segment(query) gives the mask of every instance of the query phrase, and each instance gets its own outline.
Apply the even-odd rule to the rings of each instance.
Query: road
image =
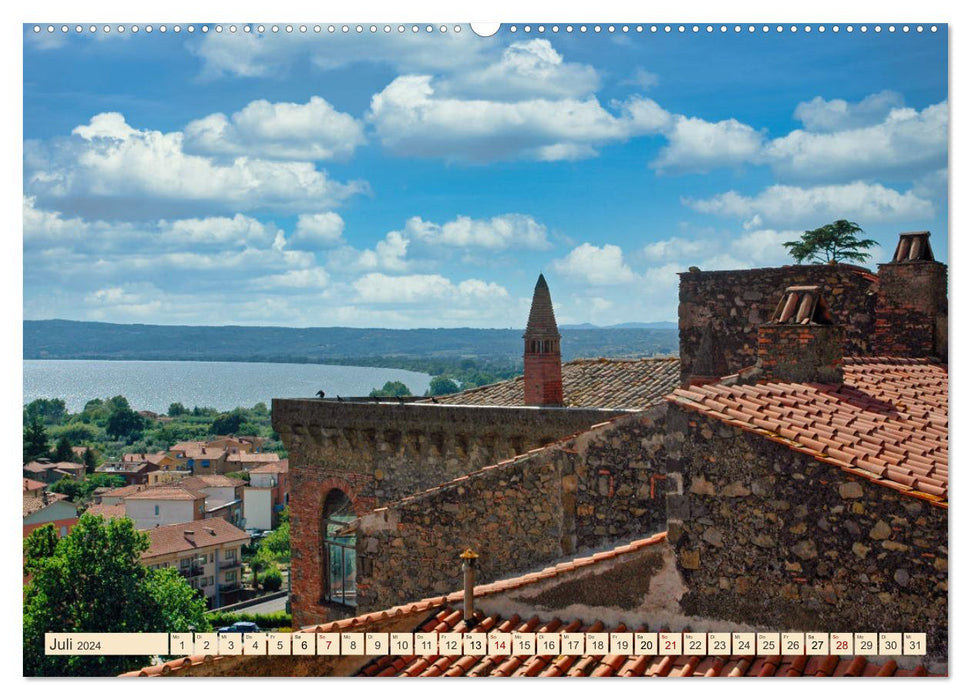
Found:
[[[253,604],[255,605],[235,609],[231,613],[243,613],[247,614],[262,613],[268,613],[280,611],[284,611],[286,608],[287,596],[283,596],[269,601]]]

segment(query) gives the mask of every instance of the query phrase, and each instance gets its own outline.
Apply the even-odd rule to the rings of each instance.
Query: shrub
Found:
[[[259,576],[260,587],[266,591],[276,591],[280,589],[282,585],[282,572],[274,565],[266,568]]]

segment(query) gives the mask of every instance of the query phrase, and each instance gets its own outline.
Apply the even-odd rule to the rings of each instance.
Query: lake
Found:
[[[405,370],[368,367],[305,364],[169,361],[35,360],[23,360],[23,399],[24,405],[37,398],[61,398],[71,413],[79,412],[90,399],[124,395],[134,409],[165,413],[171,403],[180,402],[188,408],[206,406],[225,411],[238,407],[250,408],[260,401],[269,405],[272,398],[313,397],[318,390],[324,390],[328,396],[365,396],[374,388],[381,388],[386,381],[402,381],[414,394],[423,394],[429,387],[430,375]]]

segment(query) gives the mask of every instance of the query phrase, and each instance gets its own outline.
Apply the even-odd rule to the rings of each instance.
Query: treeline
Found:
[[[107,399],[96,398],[88,401],[81,412],[69,413],[62,398],[41,398],[28,403],[23,410],[24,434],[23,455],[24,463],[46,457],[54,461],[73,461],[86,464],[90,471],[102,462],[120,460],[124,453],[150,453],[166,450],[178,441],[203,440],[219,435],[233,434],[265,437],[264,451],[287,454],[278,435],[272,430],[270,412],[266,404],[261,402],[250,408],[239,408],[226,412],[207,407],[188,408],[179,403],[172,403],[164,417],[133,410],[125,396],[118,395]],[[85,448],[79,456],[72,447]]]
[[[426,371],[412,361],[447,363],[451,367],[463,359],[474,359],[487,371],[482,362],[515,365],[522,361],[522,328],[496,329],[457,328],[449,329],[407,329],[305,328],[219,326],[170,326],[46,320],[24,322],[24,359],[170,360],[284,362],[378,366]],[[636,357],[677,354],[679,333],[675,328],[562,328],[564,360],[582,357]],[[443,370],[427,372],[432,375],[445,374]]]

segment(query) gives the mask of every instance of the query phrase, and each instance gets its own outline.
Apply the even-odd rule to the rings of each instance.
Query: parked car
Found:
[[[254,622],[240,621],[232,624],[232,625],[220,628],[216,631],[220,632],[241,633],[253,633],[261,631],[260,627]]]

